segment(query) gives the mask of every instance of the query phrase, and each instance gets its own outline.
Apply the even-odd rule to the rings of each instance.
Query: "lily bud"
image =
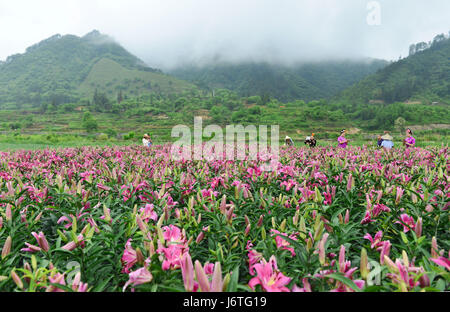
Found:
[[[111,222],[110,208],[109,210],[106,206],[107,205],[103,205],[103,212],[105,217],[104,220],[109,223]]]
[[[367,252],[365,248],[362,248],[361,255],[360,266],[360,270],[362,278],[366,280],[369,273],[368,259]]]
[[[312,239],[310,238],[309,237],[306,241],[306,248],[308,252],[312,247]]]
[[[422,219],[423,218],[419,217],[417,222],[415,226],[415,233],[418,238],[421,237],[422,233]]]
[[[350,192],[352,189],[354,184],[352,175],[350,172],[347,178],[347,192]]]
[[[299,210],[297,210],[293,218],[293,225],[296,226],[297,226],[299,219]]]
[[[2,249],[2,259],[3,259],[10,254],[12,242],[12,240],[11,236],[8,236]]]
[[[12,220],[12,214],[11,205],[9,204],[7,204],[5,209],[6,221],[8,221]]]
[[[11,276],[13,280],[20,289],[23,289],[23,283],[19,276],[17,274],[14,269],[11,272]]]
[[[266,232],[264,227],[262,227],[261,233],[263,241],[264,240],[266,239]]]
[[[139,247],[137,247],[136,250],[136,259],[138,263],[143,263],[144,261],[144,257]]]
[[[219,207],[221,212],[224,214],[226,211],[226,195],[223,195],[222,198],[221,202]]]
[[[227,273],[224,278],[223,281],[223,286],[222,291],[224,292],[226,291],[231,279],[230,273]]]
[[[36,217],[34,220],[34,222],[38,222],[40,219],[43,213],[42,210]]]
[[[404,191],[401,187],[397,187],[396,190],[396,197],[395,204],[397,204],[398,205],[401,199],[404,192]]]
[[[438,258],[439,256],[439,251],[437,243],[436,237],[432,237],[432,242],[431,253],[431,257],[434,258]]]
[[[263,223],[263,215],[261,215],[258,221],[257,226],[257,227],[261,227]]]
[[[251,228],[251,226],[252,225],[248,224],[244,232],[244,235],[247,236],[248,236],[248,235]]]
[[[148,231],[147,225],[144,223],[139,215],[136,215],[136,218],[137,224],[139,228],[143,233],[145,235]]]
[[[349,211],[347,208],[344,220],[344,223],[347,224],[349,223]]]
[[[299,234],[302,239],[305,239],[306,237],[306,229],[305,220],[303,216],[300,218],[299,231],[300,229],[300,234]]]
[[[197,236],[196,241],[197,245],[198,244],[203,240],[205,235],[203,231]]]
[[[0,215],[0,231],[3,226],[3,219]]]
[[[325,263],[325,244],[329,235],[328,233],[325,233],[319,243],[318,250],[319,248],[319,260],[321,265],[323,266]]]
[[[246,226],[248,226],[250,223],[249,219],[247,215],[244,216]]]
[[[429,287],[430,285],[430,280],[427,274],[423,272],[420,278],[419,279],[419,283],[421,288]]]
[[[280,230],[283,231],[285,230],[286,226],[286,219],[284,219],[281,224],[280,226]]]
[[[394,272],[398,272],[398,269],[394,262],[387,256],[385,255],[383,259],[383,263],[386,263],[390,271],[396,273]]]

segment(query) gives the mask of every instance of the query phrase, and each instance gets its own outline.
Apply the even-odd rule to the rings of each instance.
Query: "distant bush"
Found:
[[[21,124],[16,122],[14,123],[10,123],[9,125],[10,129],[15,130],[19,129],[21,128]]]
[[[97,140],[101,141],[105,141],[108,140],[108,135],[105,133],[101,133],[101,134],[97,136]]]
[[[109,138],[113,138],[117,137],[117,132],[115,130],[111,129],[108,129],[104,132],[107,134]]]
[[[132,131],[130,132],[122,138],[125,140],[130,140],[134,138],[135,136],[135,132]]]

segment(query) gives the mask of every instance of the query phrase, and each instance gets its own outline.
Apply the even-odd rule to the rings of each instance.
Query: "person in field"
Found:
[[[408,148],[409,147],[414,147],[415,145],[415,139],[412,135],[412,133],[411,129],[408,128],[406,131],[406,137],[403,143],[404,146]]]
[[[152,141],[149,135],[148,134],[144,134],[142,141],[143,145],[146,147],[151,147],[152,143]]]
[[[380,135],[378,135],[377,142],[377,147],[381,147],[381,145],[383,141],[382,136]]]
[[[348,140],[345,137],[346,131],[344,128],[341,132],[341,134],[338,138],[338,147],[341,148],[346,148],[348,144]]]
[[[306,137],[306,138],[304,142],[304,144],[309,145],[311,147],[315,147],[317,142],[316,143],[316,139],[314,137],[314,133],[311,134],[313,135]]]
[[[293,140],[288,136],[286,136],[285,139],[285,145],[289,146],[293,146],[294,144]]]
[[[381,138],[382,140],[381,147],[383,147],[383,149],[386,155],[392,155],[392,148],[394,147],[393,138],[389,133],[388,131],[385,131],[383,136]]]

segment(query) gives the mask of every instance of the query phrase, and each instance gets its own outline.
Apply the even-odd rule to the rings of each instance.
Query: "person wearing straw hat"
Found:
[[[393,141],[393,137],[390,135],[388,131],[385,131],[384,135],[380,138],[383,140],[381,144],[382,147],[387,149],[391,149],[394,145]]]
[[[381,144],[381,145],[386,153],[391,153],[392,155],[392,148],[394,147],[393,138],[389,133],[388,131],[385,131],[383,136],[380,138],[383,140]]]
[[[146,147],[151,147],[152,143],[151,139],[149,135],[150,134],[144,134],[142,141],[143,145]]]
[[[338,147],[342,148],[346,148],[348,143],[348,141],[345,137],[346,131],[346,129],[343,129],[341,132],[341,134],[338,138]]]
[[[293,146],[294,144],[293,140],[288,136],[286,136],[285,139],[285,145],[289,146]]]
[[[314,133],[311,134],[313,135],[306,137],[306,138],[304,142],[304,144],[309,145],[311,147],[315,147],[316,145],[316,139],[314,137]]]

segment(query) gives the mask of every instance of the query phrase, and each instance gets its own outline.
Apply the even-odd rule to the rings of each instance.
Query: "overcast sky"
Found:
[[[24,52],[27,47],[55,34],[73,34],[81,36],[95,29],[114,38],[132,53],[144,60],[150,66],[166,69],[178,64],[219,59],[225,61],[269,61],[286,63],[337,58],[371,57],[395,61],[400,55],[407,56],[409,44],[431,40],[437,34],[450,31],[450,0],[286,0],[90,0],[86,1],[56,0],[0,0],[0,59],[5,60],[8,55]],[[371,1],[376,4],[367,6]]]

